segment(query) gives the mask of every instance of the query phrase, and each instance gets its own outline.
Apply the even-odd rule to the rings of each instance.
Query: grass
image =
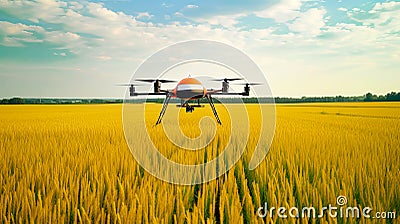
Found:
[[[4,223],[36,222],[41,223],[55,222],[168,223],[243,223],[296,222],[296,219],[280,219],[276,216],[263,219],[256,216],[256,210],[266,202],[271,206],[314,206],[318,208],[331,204],[335,205],[337,195],[347,196],[349,206],[372,207],[374,211],[400,211],[400,103],[333,103],[328,104],[294,104],[277,106],[277,124],[273,144],[264,162],[256,169],[252,171],[247,168],[256,136],[251,134],[248,146],[249,150],[230,171],[218,179],[205,184],[190,186],[180,186],[166,183],[152,176],[136,163],[125,142],[121,117],[121,105],[114,105],[0,106],[0,221]],[[229,131],[224,127],[216,130],[219,142],[212,141],[209,148],[191,152],[175,150],[167,145],[159,150],[166,156],[176,161],[191,164],[209,160],[218,155]],[[195,137],[201,136],[201,130],[196,124],[205,113],[212,116],[208,106],[191,114],[182,114],[183,133]],[[331,222],[346,223],[367,222],[363,219],[333,219],[326,215],[321,219],[302,218],[303,222]],[[161,106],[153,104],[149,106],[149,125],[153,123],[153,114],[157,114]],[[159,127],[151,136],[161,143],[167,140]],[[223,121],[228,119],[221,105],[217,105]],[[370,222],[399,222],[399,220],[385,220],[371,219]],[[250,113],[254,113],[252,106],[248,105]],[[177,110],[168,108],[170,114]],[[192,118],[194,123],[188,123]]]

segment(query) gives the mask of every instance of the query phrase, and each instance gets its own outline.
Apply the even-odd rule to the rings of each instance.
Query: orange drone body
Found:
[[[197,99],[206,97],[207,93],[207,89],[204,87],[200,81],[194,78],[186,78],[182,79],[172,91],[173,97],[179,98],[187,100]]]

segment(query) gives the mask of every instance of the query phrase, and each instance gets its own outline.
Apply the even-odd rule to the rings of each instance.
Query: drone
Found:
[[[204,107],[200,103],[200,99],[206,98],[208,102],[219,125],[222,125],[222,123],[215,108],[212,96],[214,95],[218,96],[225,95],[230,95],[249,96],[250,92],[250,86],[261,85],[260,83],[242,83],[238,85],[244,85],[244,92],[229,92],[229,85],[231,81],[244,80],[241,78],[234,78],[212,79],[211,81],[222,81],[222,88],[214,90],[215,89],[206,89],[203,85],[197,78],[188,77],[179,81],[175,88],[171,90],[165,90],[161,89],[161,83],[173,83],[177,82],[173,80],[159,79],[135,79],[134,81],[140,82],[153,83],[154,90],[153,92],[141,93],[135,91],[135,86],[140,86],[140,84],[135,84],[131,83],[125,84],[119,84],[122,86],[129,86],[129,92],[131,97],[139,96],[144,95],[165,95],[165,99],[161,110],[155,126],[161,123],[163,117],[166,111],[168,105],[171,98],[177,98],[181,99],[181,103],[176,106],[186,109],[186,113],[192,113],[196,107]],[[189,102],[194,100],[197,100],[197,104],[190,105]]]

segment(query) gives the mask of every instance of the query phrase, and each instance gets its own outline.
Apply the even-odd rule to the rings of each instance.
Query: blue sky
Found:
[[[128,1],[124,0],[106,1],[54,1],[50,0],[22,1],[0,0],[0,98],[16,96],[29,97],[123,97],[124,89],[114,87],[114,83],[127,82],[141,62],[159,49],[177,42],[196,39],[204,39],[220,41],[239,48],[251,57],[264,72],[275,96],[362,95],[369,91],[379,94],[400,90],[400,1],[377,1],[343,0],[321,1],[306,0],[242,1]],[[189,72],[208,76],[213,71],[199,71],[196,66],[196,71]]]

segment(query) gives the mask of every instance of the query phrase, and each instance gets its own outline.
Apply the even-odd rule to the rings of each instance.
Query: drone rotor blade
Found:
[[[156,81],[152,79],[151,79],[135,79],[135,81],[146,82],[151,83]]]
[[[161,83],[172,83],[177,81],[173,80],[159,79],[158,79],[135,79],[135,81],[146,82],[150,83],[157,82],[157,81]]]
[[[252,86],[261,85],[265,85],[262,83],[236,83],[232,85],[247,85]]]
[[[243,80],[243,78],[225,78],[221,79],[211,79],[211,81],[226,81],[227,82],[232,81]]]
[[[160,81],[162,83],[174,83],[177,81],[173,80],[169,80],[161,79],[157,81]]]
[[[229,78],[231,79],[227,79],[225,80],[232,81],[243,80],[243,78]]]
[[[117,86],[143,86],[145,85],[130,83],[124,83],[120,84],[114,84]]]

